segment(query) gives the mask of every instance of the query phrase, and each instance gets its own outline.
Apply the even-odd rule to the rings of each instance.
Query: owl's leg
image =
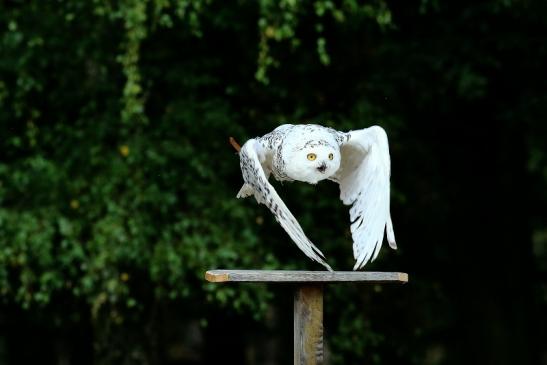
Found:
[[[254,190],[251,185],[245,183],[239,191],[237,195],[237,198],[245,198],[254,194]]]

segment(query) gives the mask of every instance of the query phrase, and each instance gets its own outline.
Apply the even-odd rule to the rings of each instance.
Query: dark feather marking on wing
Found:
[[[259,168],[250,163],[251,159],[246,151],[242,149],[240,162],[245,182],[253,188],[255,196],[269,208],[274,215],[276,220],[284,219],[284,216],[278,206],[274,201],[267,183],[261,175]]]
[[[262,137],[259,138],[259,141],[264,145],[271,151],[275,151],[272,161],[272,172],[276,180],[280,181],[291,180],[285,172],[286,163],[283,158],[283,144],[285,136],[292,130],[294,129],[294,126],[288,126],[287,128],[280,130],[275,130]]]
[[[285,172],[285,167],[286,163],[282,156],[283,154],[283,143],[280,143],[276,150],[276,153],[274,157],[273,170],[274,175],[276,179],[280,181],[287,180],[288,180],[288,177]]]
[[[331,128],[327,128],[327,129],[334,137],[338,145],[343,145],[343,144],[348,142],[351,138],[351,134],[337,131]]]

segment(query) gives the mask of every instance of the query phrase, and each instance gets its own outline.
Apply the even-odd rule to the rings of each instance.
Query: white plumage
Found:
[[[385,230],[390,247],[396,248],[395,239],[390,214],[390,159],[387,135],[381,127],[375,126],[346,133],[318,125],[296,125],[284,124],[264,136],[248,140],[240,150],[240,165],[245,183],[237,195],[239,199],[253,194],[258,203],[265,204],[298,247],[309,257],[332,271],[321,251],[307,238],[301,227],[268,180],[271,174],[279,181],[300,181],[314,184],[327,178],[340,184],[340,198],[345,205],[351,205],[350,215],[354,257],[356,261],[354,270],[361,268],[370,260],[374,260],[378,255],[383,239]]]

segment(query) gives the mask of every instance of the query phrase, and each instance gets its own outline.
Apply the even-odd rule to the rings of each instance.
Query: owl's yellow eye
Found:
[[[331,152],[328,156],[329,160],[333,160],[334,156]]]
[[[310,153],[307,155],[307,159],[311,161],[314,161],[316,158],[317,157],[316,154],[312,153]]]

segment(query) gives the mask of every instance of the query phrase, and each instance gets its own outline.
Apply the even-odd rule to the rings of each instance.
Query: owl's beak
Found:
[[[322,173],[324,173],[327,168],[327,166],[325,162],[321,162],[323,163],[318,167],[317,168],[318,171]]]

